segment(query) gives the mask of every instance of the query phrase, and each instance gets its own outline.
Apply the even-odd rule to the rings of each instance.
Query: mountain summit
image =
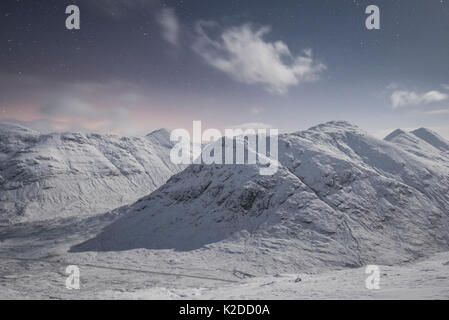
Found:
[[[420,128],[411,132],[413,133],[413,134],[436,148],[437,148],[443,151],[449,151],[449,142],[431,130],[424,128]]]

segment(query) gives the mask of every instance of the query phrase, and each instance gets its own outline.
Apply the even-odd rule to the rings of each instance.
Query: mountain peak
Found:
[[[317,134],[322,135],[320,134],[343,136],[348,133],[352,133],[364,135],[365,132],[357,126],[350,123],[346,121],[329,121],[312,127],[307,130],[298,133],[305,134],[313,134],[313,135]]]
[[[397,129],[395,130],[389,134],[383,139],[386,141],[391,141],[395,138],[401,135],[407,135],[407,133],[401,129]]]
[[[145,136],[153,142],[165,146],[170,146],[172,145],[170,139],[170,130],[169,130],[165,128],[162,128],[155,130]]]
[[[355,130],[359,130],[361,129],[357,126],[352,124],[346,121],[338,120],[340,121],[329,121],[312,127],[307,130],[317,130],[336,129],[343,129],[352,130],[357,129]]]
[[[162,134],[166,135],[168,134],[169,136],[170,132],[171,131],[166,128],[161,128],[156,130],[155,130],[147,134],[147,136],[153,136]]]
[[[438,136],[439,135],[435,132],[429,129],[424,127],[421,127],[415,130],[411,131],[411,133],[416,134],[428,134],[436,136]]]
[[[433,131],[429,129],[422,127],[420,128],[415,130],[410,133],[425,141],[436,148],[441,150],[444,151],[449,151],[449,142],[443,138]]]

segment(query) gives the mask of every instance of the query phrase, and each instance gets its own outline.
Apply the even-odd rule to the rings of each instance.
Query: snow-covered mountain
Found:
[[[207,247],[216,252],[228,253],[235,249],[240,252],[239,259],[256,263],[266,270],[280,268],[299,268],[360,266],[368,263],[389,264],[407,261],[449,248],[449,157],[440,145],[448,142],[426,129],[411,133],[396,131],[383,140],[373,138],[357,127],[345,122],[330,122],[313,127],[308,130],[279,136],[279,169],[274,176],[261,176],[256,165],[192,165],[172,177],[159,189],[130,206],[121,209],[123,216],[94,238],[72,248],[72,251],[114,251],[140,248],[157,249],[193,250]]]
[[[169,158],[171,146],[168,131],[163,129],[151,133],[145,137],[122,137],[111,135],[72,133],[60,133],[42,134],[14,124],[0,123],[0,219],[2,223],[64,217],[74,215],[91,215],[101,213],[123,205],[132,203],[142,196],[147,195],[160,186],[173,174],[180,171],[181,167],[172,163]]]
[[[442,151],[448,152],[449,150],[449,142],[443,138],[433,131],[430,130],[425,128],[420,128],[418,129],[411,132],[411,133],[425,141],[436,148]]]
[[[425,158],[431,161],[437,161],[443,164],[446,162],[449,156],[449,143],[435,133],[425,128],[422,128],[411,132],[406,132],[400,129],[394,131],[384,138],[384,140],[394,143],[407,151],[416,155],[422,158]]]

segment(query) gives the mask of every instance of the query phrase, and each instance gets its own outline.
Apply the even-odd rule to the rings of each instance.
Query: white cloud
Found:
[[[449,84],[443,84],[441,85],[444,89],[449,90]]]
[[[159,13],[157,19],[159,23],[162,28],[162,35],[165,40],[169,43],[173,45],[177,46],[179,42],[179,23],[175,13],[174,9],[170,8],[163,8]]]
[[[412,106],[429,104],[435,102],[442,101],[448,99],[448,95],[435,90],[430,91],[426,93],[420,94],[413,91],[399,90],[392,93],[391,98],[392,107],[395,108],[407,106]]]
[[[425,112],[427,114],[432,115],[436,115],[449,114],[449,109],[436,109],[438,110],[433,110]]]
[[[265,40],[264,36],[270,32],[270,28],[264,27],[255,30],[248,24],[238,27],[232,27],[224,30],[217,40],[212,39],[205,28],[217,27],[215,23],[202,21],[197,23],[196,27],[197,37],[193,47],[196,53],[200,55],[208,64],[230,76],[237,81],[248,84],[258,84],[264,86],[270,93],[285,94],[289,87],[305,82],[317,80],[321,72],[327,67],[323,64],[313,60],[311,48],[304,50],[303,55],[293,56],[285,43],[281,41],[271,42]]]

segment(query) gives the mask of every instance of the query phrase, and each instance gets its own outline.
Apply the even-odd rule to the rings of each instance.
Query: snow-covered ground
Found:
[[[315,273],[307,272],[271,274],[254,276],[238,270],[227,269],[226,261],[220,260],[216,261],[187,255],[183,257],[171,252],[160,253],[137,250],[125,253],[100,253],[92,255],[58,256],[50,256],[43,261],[2,259],[0,265],[0,299],[449,299],[449,252],[441,253],[419,261],[398,266],[379,266],[380,274],[379,289],[367,289],[365,285],[368,276],[365,272],[365,268],[349,268]],[[77,264],[80,269],[80,290],[70,290],[65,287],[65,282],[68,275],[64,272],[67,265]],[[223,269],[215,268],[218,263]]]
[[[152,288],[137,290],[133,292],[120,292],[109,290],[101,293],[101,297],[113,299],[245,299],[370,299],[449,299],[449,253],[444,253],[416,263],[402,266],[379,266],[380,274],[379,289],[370,289],[365,286],[366,280],[369,275],[365,273],[365,268],[360,268],[326,272],[318,274],[279,274],[242,280],[235,284],[218,284],[195,288],[170,288],[159,286]]]
[[[408,132],[397,130],[383,140],[373,138],[357,127],[345,122],[330,122],[299,132],[281,135],[279,139],[279,170],[274,176],[260,176],[257,165],[192,165],[172,177],[155,191],[130,205],[126,205],[103,214],[65,215],[30,219],[0,227],[0,298],[123,298],[128,299],[145,298],[240,298],[292,299],[307,298],[449,298],[449,143],[435,133],[425,129]],[[76,264],[81,270],[81,290],[68,290],[65,286],[65,267]],[[381,271],[380,290],[365,289],[365,265],[379,265]],[[127,167],[132,158],[120,157],[121,166]],[[114,197],[112,193],[104,196],[102,202]]]
[[[205,248],[193,251],[135,249],[130,251],[69,253],[68,249],[73,245],[98,233],[99,229],[118,217],[111,213],[96,218],[78,219],[73,218],[53,221],[33,222],[0,228],[0,299],[449,299],[449,251],[415,261],[392,266],[380,266],[380,290],[368,290],[364,284],[369,274],[365,274],[365,267],[353,268],[339,268],[335,270],[294,270],[283,267],[282,257],[272,263],[280,272],[268,272],[254,266],[243,247],[229,247],[221,252]],[[68,276],[65,272],[67,265],[77,265],[80,269],[80,290],[70,290],[64,285]]]

